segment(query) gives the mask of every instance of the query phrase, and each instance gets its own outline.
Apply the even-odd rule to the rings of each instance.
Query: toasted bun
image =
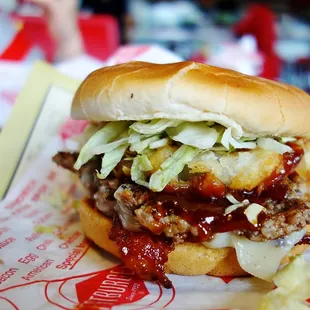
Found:
[[[198,243],[189,243],[185,243],[176,245],[174,250],[168,255],[168,261],[165,266],[165,272],[182,275],[203,275],[205,274],[215,276],[243,276],[247,274],[240,266],[237,260],[236,253],[233,248],[214,249],[210,249]],[[118,257],[121,256],[118,248],[115,242],[109,239],[109,235],[112,225],[112,221],[101,213],[95,208],[89,205],[86,200],[82,200],[79,209],[82,227],[87,237],[100,247]],[[301,253],[308,247],[305,245],[294,246],[291,252],[292,255],[296,255]],[[288,258],[285,258],[281,263],[288,263]]]
[[[310,96],[298,88],[285,84],[242,74],[234,71],[188,61],[171,64],[155,64],[144,62],[132,62],[100,69],[90,74],[80,86],[74,98],[71,113],[72,117],[76,119],[84,119],[96,122],[126,120],[145,120],[158,118],[177,119],[187,121],[200,121],[207,120],[210,116],[205,112],[211,112],[221,116],[230,118],[240,124],[246,131],[259,134],[297,136],[308,136],[310,131]]]

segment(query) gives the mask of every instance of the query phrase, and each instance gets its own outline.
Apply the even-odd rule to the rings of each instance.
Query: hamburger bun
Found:
[[[231,248],[214,249],[208,248],[199,243],[192,243],[186,242],[184,243],[175,245],[175,249],[168,254],[168,261],[165,265],[165,271],[168,273],[190,276],[207,274],[213,276],[243,276],[248,275],[240,266],[237,259],[235,250]],[[109,239],[109,235],[112,225],[112,220],[101,213],[95,208],[89,204],[87,199],[83,199],[80,204],[79,208],[81,224],[86,236],[101,248],[114,255],[120,258],[121,256],[118,248],[115,242]],[[297,245],[292,250],[290,255],[297,255],[302,253],[307,247],[307,245]],[[287,256],[282,260],[282,264],[286,264],[289,260]]]
[[[90,74],[80,86],[74,98],[71,113],[72,117],[76,119],[83,119],[95,122],[126,120],[146,120],[162,118],[189,121],[201,121],[210,119],[210,112],[221,119],[229,119],[238,123],[247,132],[265,135],[277,135],[307,137],[310,131],[310,96],[298,88],[285,84],[257,77],[249,76],[230,70],[188,61],[171,64],[155,64],[144,62],[132,62],[100,69]]]

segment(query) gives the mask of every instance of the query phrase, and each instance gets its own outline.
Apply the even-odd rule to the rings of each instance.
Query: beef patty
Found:
[[[156,197],[162,195],[159,193],[153,193],[146,188],[132,183],[128,176],[120,174],[122,162],[119,163],[117,171],[112,172],[110,176],[103,180],[98,179],[96,175],[96,170],[99,170],[101,165],[101,158],[98,156],[82,166],[80,170],[76,171],[73,167],[78,155],[77,153],[69,153],[61,152],[54,156],[53,161],[64,168],[79,174],[82,183],[89,193],[89,197],[95,199],[96,207],[108,217],[112,217],[113,213],[117,212],[121,220],[123,227],[129,230],[137,231],[141,229],[146,229],[155,234],[165,234],[168,238],[173,238],[175,242],[181,242],[185,240],[194,240],[199,234],[199,223],[194,223],[181,215],[185,213],[174,211],[181,206],[174,202],[181,198],[171,198],[175,208],[170,208],[164,212],[160,204],[156,201]],[[237,226],[239,222],[234,225],[230,225],[229,231],[233,231],[254,241],[263,241],[277,239],[302,229],[310,222],[310,206],[305,200],[302,193],[299,189],[298,183],[294,182],[287,177],[280,185],[286,188],[285,195],[280,199],[276,199],[268,197],[261,203],[265,208],[263,215],[259,217],[259,224],[255,226],[250,224]],[[214,212],[223,214],[229,203],[226,199],[226,204],[221,201],[217,202],[213,202]],[[200,201],[195,210],[186,210],[188,213],[193,212],[197,212],[197,208],[203,209],[211,204],[208,202]],[[233,218],[236,211],[236,218],[241,219],[237,216],[242,212],[242,207],[228,215]]]

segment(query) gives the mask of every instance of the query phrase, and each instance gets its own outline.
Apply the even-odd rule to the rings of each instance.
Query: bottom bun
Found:
[[[180,244],[176,244],[174,250],[168,254],[168,261],[165,265],[165,272],[182,275],[198,275],[225,276],[242,276],[249,275],[239,265],[234,248],[211,249],[206,247],[199,243],[192,243],[187,242]],[[89,204],[88,199],[82,200],[79,208],[81,224],[86,236],[101,248],[114,255],[120,258],[120,252],[115,242],[109,239],[109,234],[112,227],[112,220],[101,213],[95,208]],[[297,245],[291,251],[290,256],[301,254],[307,247],[307,245]],[[290,260],[286,256],[281,263],[285,264]]]

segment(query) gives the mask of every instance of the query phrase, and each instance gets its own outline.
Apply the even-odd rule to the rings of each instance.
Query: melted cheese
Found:
[[[191,162],[187,164],[191,173],[207,172],[211,172],[220,180],[231,188],[236,190],[243,189],[251,190],[259,184],[265,179],[270,176],[273,171],[278,169],[282,162],[281,155],[264,149],[255,149],[244,152],[237,152],[230,154],[226,154],[222,156],[216,156],[214,153],[210,152],[205,153]]]
[[[211,242],[203,242],[203,245],[210,248],[220,248],[231,247],[235,248],[239,264],[244,270],[258,278],[270,281],[277,271],[282,260],[290,251],[296,243],[300,241],[307,231],[301,230],[283,238],[271,241],[263,242],[255,242],[245,238],[234,235],[231,233],[221,233],[216,235]]]

